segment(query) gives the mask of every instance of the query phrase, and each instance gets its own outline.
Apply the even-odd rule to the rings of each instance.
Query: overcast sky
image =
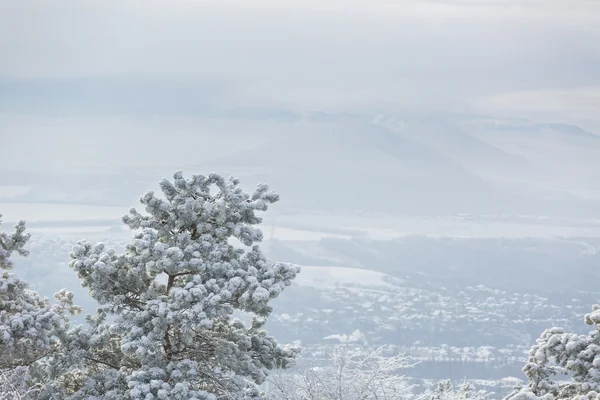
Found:
[[[403,108],[504,113],[581,123],[589,129],[600,128],[598,113],[600,106],[600,0],[459,0],[455,1],[401,0],[276,0],[162,1],[144,0],[60,1],[0,0],[0,112],[43,110],[49,100],[73,106],[64,98],[81,86],[96,94],[76,99],[77,104],[102,109],[112,98],[98,95],[99,87],[110,93],[128,92],[132,88],[146,88],[139,97],[118,96],[119,102],[131,105],[151,102],[156,109],[165,111],[194,102],[235,105],[391,111]]]

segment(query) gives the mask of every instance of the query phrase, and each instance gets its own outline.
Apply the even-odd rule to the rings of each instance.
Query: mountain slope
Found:
[[[417,212],[421,210],[444,212],[461,205],[464,201],[481,199],[490,189],[485,181],[471,173],[454,161],[410,139],[399,135],[387,128],[367,121],[349,119],[317,121],[305,119],[289,130],[282,133],[280,138],[259,148],[236,153],[210,163],[210,168],[234,174],[241,177],[256,175],[267,181],[296,207],[313,207],[317,204],[328,209],[371,209],[375,207],[391,210],[400,208]]]
[[[529,164],[526,158],[509,153],[472,135],[461,128],[451,120],[441,117],[402,119],[395,117],[378,118],[378,123],[386,126],[403,137],[412,140],[453,160],[471,171],[492,170],[502,169],[525,168]]]

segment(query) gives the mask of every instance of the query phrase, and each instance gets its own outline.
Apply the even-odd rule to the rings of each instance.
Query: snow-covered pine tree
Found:
[[[163,180],[160,184],[164,199],[149,191],[139,199],[146,209],[146,216],[133,209],[122,220],[136,233],[121,255],[101,244],[93,245],[83,240],[73,247],[71,265],[94,298],[103,306],[95,318],[89,318],[93,328],[71,333],[73,354],[78,354],[79,364],[65,382],[64,395],[74,399],[254,399],[260,397],[257,385],[265,380],[268,370],[288,367],[297,353],[293,348],[281,347],[262,327],[271,310],[269,301],[279,295],[300,270],[296,266],[268,261],[256,244],[262,240],[262,232],[255,226],[262,222],[255,212],[267,210],[268,205],[278,200],[278,195],[269,192],[267,185],[259,185],[251,196],[242,190],[237,179],[212,174],[208,176],[194,175],[186,179],[177,171],[173,181]],[[247,325],[233,317],[234,310],[253,314],[252,322]],[[233,238],[247,247],[234,246]]]
[[[0,232],[0,294],[0,399],[38,398],[45,385],[51,380],[50,371],[47,367],[49,360],[54,358],[62,349],[61,339],[69,327],[67,315],[79,312],[79,307],[73,305],[73,295],[65,289],[54,295],[59,304],[51,304],[47,298],[43,298],[36,292],[28,288],[28,284],[7,271],[14,267],[11,257],[14,252],[22,256],[27,256],[28,252],[24,247],[31,236],[25,232],[25,223],[21,220],[15,227],[15,232],[11,234]]]
[[[10,270],[14,267],[11,258],[12,253],[15,252],[22,256],[26,256],[30,253],[23,248],[31,236],[24,231],[26,230],[24,221],[20,221],[15,227],[15,232],[11,234],[0,232],[0,268],[4,270]],[[0,226],[1,224],[1,220],[2,214],[0,214]]]
[[[584,317],[585,323],[596,328],[587,335],[582,335],[566,332],[561,328],[550,328],[543,332],[529,352],[529,359],[523,370],[528,380],[528,385],[523,388],[518,388],[505,399],[516,400],[549,399],[554,400],[564,399],[577,400],[600,400],[600,305],[594,305],[592,312]]]

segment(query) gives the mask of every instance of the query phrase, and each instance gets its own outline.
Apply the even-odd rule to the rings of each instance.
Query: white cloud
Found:
[[[192,84],[209,81],[224,82],[232,100],[244,103],[282,104],[303,107],[392,107],[465,108],[477,101],[504,93],[527,91],[569,90],[600,85],[600,22],[600,4],[594,1],[522,0],[437,0],[278,0],[164,1],[150,0],[62,1],[44,2],[22,0],[0,3],[0,52],[4,55],[0,67],[0,81],[27,78],[119,77],[167,80]]]
[[[477,50],[487,57],[510,46],[516,52],[532,52],[531,45],[552,38],[552,31],[589,27],[590,12],[584,14],[572,1],[567,11],[552,2],[526,7],[518,1],[487,2],[466,6],[459,2],[442,3],[430,1],[389,0],[363,1],[320,0],[296,1],[260,1],[246,2],[226,0],[220,2],[200,1],[122,1],[88,2],[72,1],[38,2],[23,0],[18,2],[5,2],[0,10],[0,47],[7,58],[0,71],[3,76],[58,76],[112,74],[144,74],[149,76],[179,74],[189,78],[208,74],[233,74],[249,68],[268,71],[269,65],[276,62],[283,68],[310,67],[311,61],[333,63],[337,54],[344,56],[340,61],[360,63],[378,58],[380,66],[406,64],[432,68],[432,52],[446,54],[456,52],[457,57],[446,59],[456,69],[467,52]],[[340,64],[340,70],[353,66]],[[553,45],[547,43],[543,52]]]

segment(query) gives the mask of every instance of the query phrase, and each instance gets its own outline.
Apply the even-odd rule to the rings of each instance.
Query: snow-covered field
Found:
[[[294,284],[322,289],[333,288],[337,286],[352,285],[360,284],[362,288],[393,288],[394,286],[385,281],[386,275],[382,273],[363,269],[332,266],[301,266],[301,272],[294,281]]]
[[[410,235],[420,235],[434,237],[490,238],[504,237],[509,238],[521,238],[532,237],[543,238],[566,237],[580,236],[587,237],[596,237],[600,235],[600,227],[556,226],[531,225],[515,223],[488,223],[466,222],[459,223],[443,222],[436,224],[431,224],[426,221],[422,221],[422,225],[414,225],[400,230],[380,228],[362,228],[367,234],[369,238],[380,240],[388,240]],[[361,228],[356,226],[349,227],[349,229],[361,230]]]
[[[429,217],[405,216],[306,214],[292,215],[279,215],[275,218],[268,217],[262,227],[265,239],[272,239],[290,241],[316,241],[326,238],[349,238],[356,236],[382,240],[388,240],[409,235],[486,238],[504,237],[508,238],[531,237],[545,238],[562,237],[600,237],[600,220],[556,220],[537,217],[517,216],[513,217],[489,216],[451,216]],[[113,228],[113,232],[118,232],[120,218],[128,212],[128,207],[51,203],[22,203],[5,201],[0,203],[0,212],[3,216],[3,221],[9,223],[24,219],[30,223],[32,232],[56,233],[83,232],[105,232]],[[1,186],[0,191],[0,198],[21,192],[30,188]],[[86,227],[84,221],[95,222]],[[59,223],[60,226],[49,226],[49,223]]]
[[[421,235],[435,237],[456,237],[489,238],[503,237],[512,238],[531,237],[546,238],[579,236],[584,237],[596,237],[600,235],[600,220],[571,220],[526,216],[483,216],[467,215],[428,217],[411,216],[369,215],[360,216],[352,215],[333,215],[299,214],[300,215],[278,217],[277,221],[282,225],[290,224],[294,226],[311,226],[316,230],[334,227],[341,232],[348,231],[347,237],[355,236],[355,232],[362,232],[364,236],[374,239],[387,240],[403,237],[409,235]]]
[[[0,185],[0,199],[7,199],[14,198],[14,197],[26,194],[31,190],[31,186],[4,186]]]
[[[9,222],[17,221],[23,219],[29,222],[52,222],[94,220],[107,220],[117,221],[129,211],[127,207],[100,206],[80,204],[27,203],[7,202],[0,202],[0,212],[3,216],[3,220]]]

